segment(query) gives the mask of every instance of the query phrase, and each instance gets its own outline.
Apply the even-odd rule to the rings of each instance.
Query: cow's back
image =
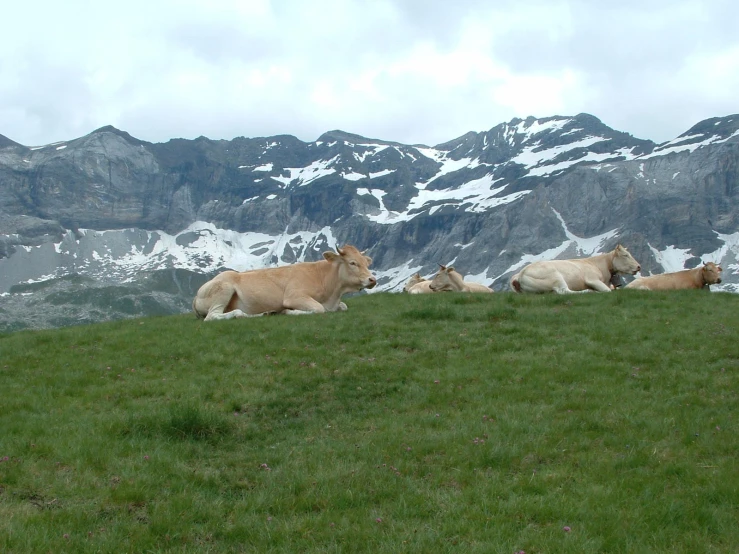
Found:
[[[550,291],[554,289],[563,281],[573,291],[586,290],[585,279],[586,273],[593,272],[593,267],[584,259],[582,260],[551,260],[534,262],[519,272],[517,279],[519,289],[525,292],[533,292]]]
[[[410,294],[425,294],[434,292],[430,287],[431,281],[425,280],[415,284],[409,288],[407,292]]]
[[[286,295],[320,296],[323,291],[322,269],[329,270],[328,263],[324,262],[306,262],[274,268],[268,268],[238,273],[236,279],[239,302],[248,308],[244,312],[252,314],[263,313],[280,312],[287,308],[285,301]]]
[[[468,292],[485,293],[491,293],[494,291],[489,287],[478,283],[465,281],[464,282]]]
[[[678,272],[637,278],[624,288],[642,290],[652,290],[654,291],[661,290],[700,289],[704,285],[698,280],[698,276],[694,270],[687,270]]]

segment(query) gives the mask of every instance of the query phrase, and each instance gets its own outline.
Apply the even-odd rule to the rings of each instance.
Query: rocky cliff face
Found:
[[[610,129],[591,115],[580,116],[516,119],[483,133],[471,133],[434,147],[399,144],[332,130],[309,144],[290,136],[213,141],[205,138],[150,144],[109,126],[68,142],[30,149],[0,135],[0,329],[47,325],[188,310],[194,289],[182,286],[182,271],[193,284],[226,267],[240,270],[319,258],[322,251],[347,242],[370,251],[382,290],[397,290],[411,272],[434,273],[437,262],[454,265],[469,278],[505,290],[509,274],[535,259],[589,256],[624,243],[642,264],[644,275],[696,266],[702,259],[723,263],[726,279],[723,290],[739,291],[739,248],[737,172],[739,157],[739,115],[702,121],[675,140],[659,145]],[[61,298],[87,298],[86,308],[63,319],[44,318],[42,313],[66,310]],[[120,305],[94,306],[115,295],[140,299],[121,312]]]

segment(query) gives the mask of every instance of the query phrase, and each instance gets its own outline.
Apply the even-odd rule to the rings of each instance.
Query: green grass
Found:
[[[349,312],[309,316],[282,316],[204,323],[188,315],[0,335],[0,552],[463,552],[467,553],[736,552],[739,548],[739,430],[736,419],[739,390],[739,296],[698,291],[659,293],[620,291],[568,296],[375,294],[348,299]]]

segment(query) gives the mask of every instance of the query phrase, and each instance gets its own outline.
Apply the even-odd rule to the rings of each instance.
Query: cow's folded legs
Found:
[[[224,313],[221,311],[211,310],[205,318],[205,321],[222,320],[226,320],[235,318],[258,317],[264,315],[263,313],[251,315],[246,313],[239,309],[237,309]]]
[[[294,315],[298,315],[314,313],[323,313],[327,311],[321,303],[310,297],[302,297],[300,298],[296,298],[286,299],[285,304],[285,308],[282,312],[283,314]]]

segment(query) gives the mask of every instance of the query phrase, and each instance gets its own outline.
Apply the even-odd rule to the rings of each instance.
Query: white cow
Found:
[[[579,292],[584,292],[589,290],[607,292],[611,291],[610,285],[614,275],[620,273],[634,274],[640,270],[640,265],[631,255],[626,248],[619,244],[613,251],[587,258],[564,260],[554,260],[533,262],[525,267],[510,279],[511,288],[517,292],[543,293],[548,292],[554,292],[561,294]]]
[[[227,271],[221,273],[200,287],[193,302],[193,309],[197,316],[207,321],[264,315],[268,313],[298,314],[343,311],[348,308],[341,300],[342,294],[376,286],[376,279],[368,269],[372,260],[352,246],[346,245],[336,250],[323,253],[324,260],[316,262],[305,262],[281,267],[261,269],[243,272]]]
[[[426,294],[435,292],[430,288],[431,280],[426,279],[410,287],[407,292],[410,294]]]
[[[418,272],[412,275],[404,286],[403,291],[406,292],[410,292],[410,289],[414,287],[416,284],[427,282],[428,280],[424,278]]]
[[[638,278],[626,285],[626,289],[659,290],[698,289],[722,282],[721,275],[723,270],[720,266],[712,262],[707,262],[703,266],[687,270]]]
[[[432,291],[437,292],[446,291],[484,293],[491,293],[494,291],[487,286],[477,283],[464,281],[462,275],[451,266],[447,267],[440,264],[440,269],[432,280],[429,286]]]
[[[408,292],[410,294],[426,294],[436,292],[430,289],[430,285],[431,281],[425,278],[421,277],[419,273],[415,273],[408,281],[404,287],[404,292]]]

